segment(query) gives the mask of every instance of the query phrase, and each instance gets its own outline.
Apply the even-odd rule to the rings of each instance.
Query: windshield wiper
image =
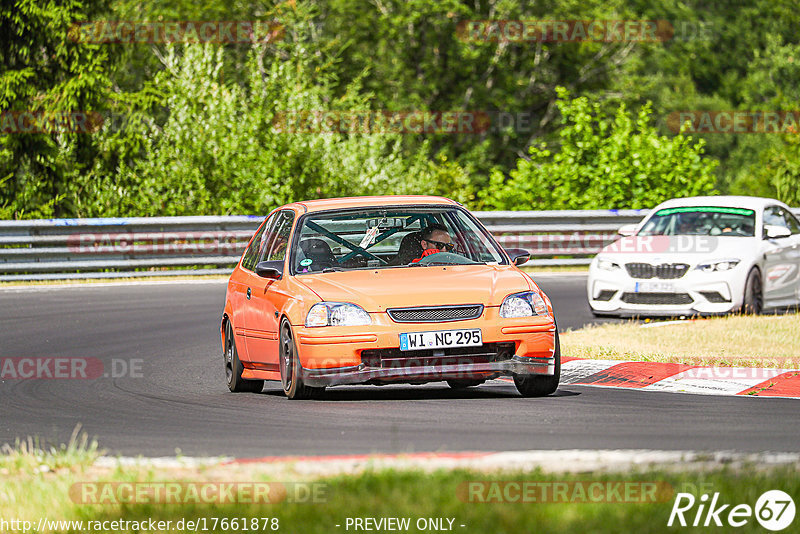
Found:
[[[439,261],[432,261],[423,263],[419,262],[412,264],[407,266],[424,266],[422,267],[431,266],[446,266],[469,265],[478,265],[480,264],[485,265],[485,262],[481,262],[473,261],[470,263],[453,262]]]
[[[336,272],[341,272],[346,270],[340,267],[327,267],[322,270],[323,273]]]

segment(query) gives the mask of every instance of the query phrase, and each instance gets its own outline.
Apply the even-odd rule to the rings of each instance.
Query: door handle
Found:
[[[249,301],[251,298],[251,288],[248,287],[247,289],[246,296]]]

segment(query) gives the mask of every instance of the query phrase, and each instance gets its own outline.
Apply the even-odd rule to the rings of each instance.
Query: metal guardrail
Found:
[[[239,259],[243,250],[264,216],[192,216],[187,217],[52,219],[0,221],[0,281],[97,278],[112,278],[212,274],[228,274]],[[474,213],[506,248],[525,248],[531,252],[533,266],[560,265],[586,265],[596,253],[613,240],[620,225],[639,222],[650,210],[572,210],[568,211],[499,211]],[[800,209],[793,209],[795,213],[800,216]]]
[[[213,274],[227,274],[237,262],[245,246],[264,216],[192,216],[188,217],[154,217],[71,219],[52,219],[0,221],[0,281],[99,278],[119,278],[137,276],[159,276]]]

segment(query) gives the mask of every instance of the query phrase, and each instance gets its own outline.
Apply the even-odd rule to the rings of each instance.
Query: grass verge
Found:
[[[664,532],[677,492],[688,492],[699,498],[702,493],[720,492],[720,502],[754,506],[761,493],[778,488],[796,497],[800,494],[800,465],[719,467],[703,471],[681,471],[679,467],[634,469],[626,472],[546,473],[538,469],[487,473],[460,469],[433,471],[369,469],[358,474],[318,478],[275,479],[254,464],[176,469],[135,466],[98,467],[87,461],[96,451],[86,440],[75,445],[50,452],[52,464],[33,449],[8,450],[0,460],[0,520],[30,521],[39,532],[167,532],[195,531],[185,523],[196,520],[198,531],[229,532],[281,531],[311,533],[347,532],[348,518],[410,518],[409,532],[432,531],[429,522],[421,529],[416,521],[432,518],[456,532],[518,533],[531,532]],[[270,483],[287,489],[276,502],[253,504],[253,493],[234,493],[233,501],[203,503],[204,487],[218,488],[228,482]],[[155,487],[162,483],[182,485],[177,504],[158,501],[151,493],[137,498],[125,483],[134,483],[139,487]],[[105,504],[85,503],[81,487],[108,487],[91,495],[106,496]],[[764,532],[754,518],[737,532]],[[641,488],[657,486],[657,491],[641,493]],[[172,522],[151,528],[149,521]],[[687,519],[693,521],[695,508]],[[46,460],[38,468],[37,459]],[[527,486],[526,494],[517,489]],[[185,491],[196,486],[198,492]],[[38,529],[40,519],[47,521]]]
[[[789,368],[800,368],[800,314],[769,316],[747,316],[737,315],[677,322],[640,324],[632,322],[597,325],[563,333],[561,337],[562,353],[566,357],[681,363],[696,365]]]

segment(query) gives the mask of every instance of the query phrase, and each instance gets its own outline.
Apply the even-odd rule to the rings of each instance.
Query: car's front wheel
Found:
[[[301,369],[298,352],[294,340],[291,326],[287,320],[284,318],[281,324],[280,349],[280,359],[279,363],[283,390],[287,397],[292,400],[318,398],[326,388],[323,387],[311,387],[304,384],[301,375]]]
[[[745,285],[744,295],[742,308],[742,312],[746,314],[761,314],[763,309],[763,287],[760,272],[755,266],[749,273]]]
[[[540,397],[549,395],[553,393],[557,390],[560,379],[561,360],[559,335],[556,328],[555,337],[555,347],[554,351],[555,367],[555,371],[553,375],[514,375],[514,382],[520,394],[524,397]]]
[[[233,332],[230,321],[226,321],[225,326],[224,365],[225,363],[226,382],[231,392],[260,392],[263,388],[264,380],[248,380],[242,378],[243,366],[239,358],[234,339]]]

